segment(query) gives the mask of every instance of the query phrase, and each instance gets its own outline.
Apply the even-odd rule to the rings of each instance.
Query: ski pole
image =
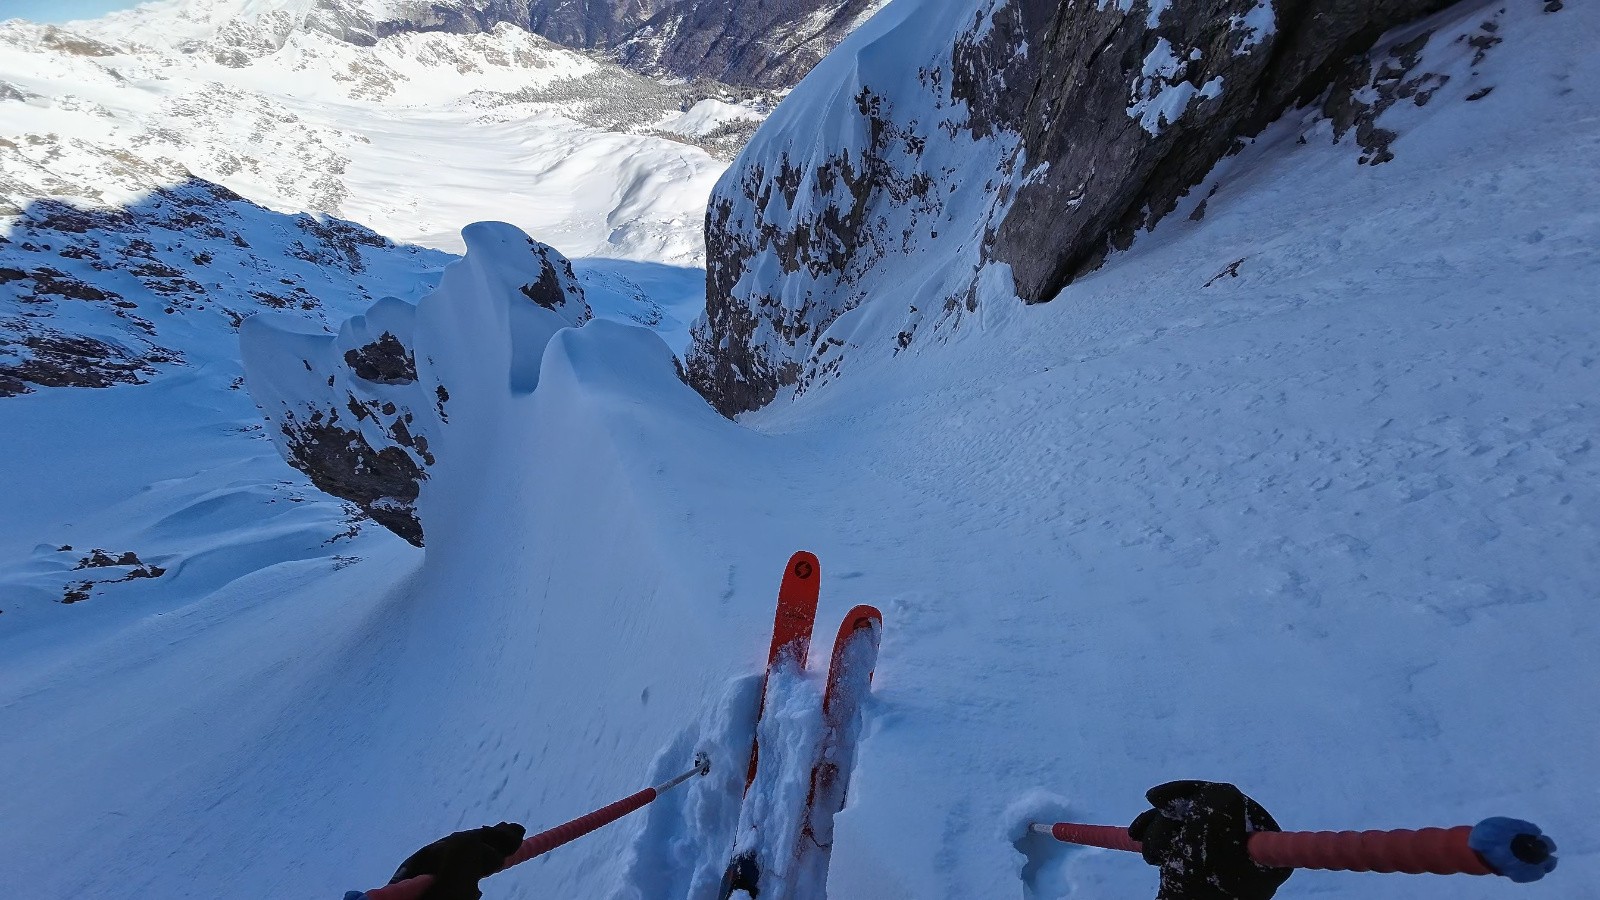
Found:
[[[657,786],[648,788],[573,820],[527,838],[515,853],[509,856],[499,871],[521,863],[561,846],[615,821],[651,803],[661,794],[676,787],[694,776],[707,774],[710,770],[710,759],[705,753],[697,753],[693,768]],[[415,900],[423,895],[433,883],[433,876],[424,874],[365,892],[368,900]]]
[[[1502,875],[1520,883],[1537,881],[1554,868],[1554,844],[1537,826],[1525,821],[1503,817],[1491,817],[1474,826],[1438,828],[1328,832],[1255,832],[1248,837],[1247,850],[1252,859],[1262,866],[1384,873]],[[1116,826],[1031,822],[1031,832],[1052,836],[1059,841],[1107,849],[1141,852],[1141,844],[1130,837],[1126,828]]]

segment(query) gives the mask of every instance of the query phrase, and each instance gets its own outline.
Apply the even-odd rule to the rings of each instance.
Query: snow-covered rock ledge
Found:
[[[507,403],[537,386],[543,350],[557,330],[584,325],[592,315],[568,259],[509,224],[488,222],[470,225],[462,231],[468,253],[446,270],[438,290],[414,304],[394,298],[379,299],[365,314],[348,319],[334,335],[304,332],[305,323],[262,315],[244,321],[240,331],[247,387],[271,424],[270,430],[280,453],[322,490],[357,503],[372,518],[415,546],[424,545],[424,517],[418,510],[445,459],[453,470],[471,478],[473,449],[504,422]]]

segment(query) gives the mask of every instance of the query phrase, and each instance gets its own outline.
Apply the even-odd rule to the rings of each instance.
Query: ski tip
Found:
[[[853,607],[846,615],[844,621],[845,627],[852,631],[870,627],[876,625],[881,627],[883,618],[882,613],[876,608],[870,605],[863,604]]]
[[[808,551],[801,550],[794,553],[789,560],[788,570],[791,575],[802,580],[809,580],[817,576],[820,571],[820,563],[816,555]]]

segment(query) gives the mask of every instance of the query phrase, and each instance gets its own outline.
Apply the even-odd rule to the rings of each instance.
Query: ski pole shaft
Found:
[[[659,785],[645,789],[578,818],[527,838],[515,852],[507,858],[500,871],[528,860],[561,846],[615,821],[651,803],[660,795],[697,775],[704,775],[710,771],[709,758],[700,753],[695,759],[695,767]],[[433,883],[433,875],[421,875],[366,892],[367,900],[418,900]]]
[[[1413,830],[1318,832],[1258,832],[1250,835],[1247,846],[1251,858],[1262,866],[1385,873],[1503,875],[1520,882],[1537,880],[1554,867],[1553,843],[1533,824],[1497,816],[1475,825]],[[1030,830],[1069,843],[1133,852],[1143,849],[1123,827],[1069,823],[1031,823]]]

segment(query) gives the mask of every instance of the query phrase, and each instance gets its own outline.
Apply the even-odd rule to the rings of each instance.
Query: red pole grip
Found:
[[[1459,826],[1450,828],[1426,828],[1418,830],[1319,832],[1259,832],[1251,835],[1247,846],[1251,857],[1260,865],[1283,868],[1303,868],[1382,873],[1498,875],[1468,843],[1473,827]],[[1122,851],[1141,852],[1141,844],[1130,837],[1124,827],[1057,822],[1048,828],[1052,836],[1061,841]]]
[[[1287,867],[1382,873],[1491,875],[1496,873],[1468,844],[1472,826],[1457,826],[1449,828],[1426,828],[1415,830],[1316,832],[1259,832],[1251,835],[1248,844],[1249,854],[1260,866]]]
[[[657,796],[656,787],[648,788],[573,820],[527,838],[516,851],[508,857],[501,870],[521,863],[561,846],[615,821],[651,803]],[[433,883],[432,875],[421,875],[410,879],[367,891],[367,900],[417,900]]]

